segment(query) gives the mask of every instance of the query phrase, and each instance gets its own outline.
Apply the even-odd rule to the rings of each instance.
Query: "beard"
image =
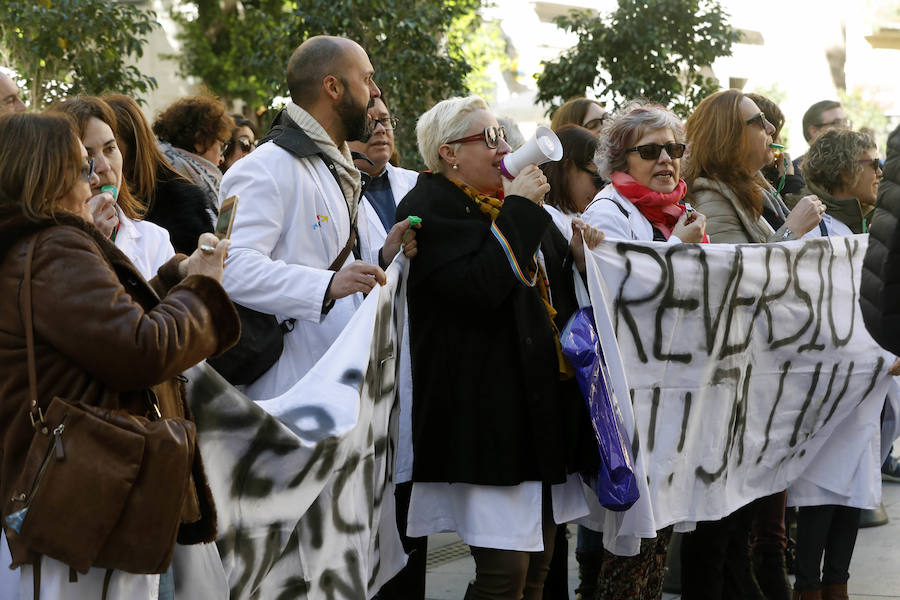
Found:
[[[368,104],[362,105],[355,104],[349,93],[345,92],[337,107],[337,111],[345,128],[346,134],[346,141],[359,141],[366,142],[371,137],[373,129],[373,121],[369,118],[368,110],[374,103],[374,99],[369,99]]]

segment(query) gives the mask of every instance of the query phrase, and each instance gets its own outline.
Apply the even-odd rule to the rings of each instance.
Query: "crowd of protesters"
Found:
[[[480,97],[450,98],[435,103],[415,124],[398,124],[366,51],[350,39],[320,36],[299,45],[286,68],[290,100],[265,133],[209,95],[180,98],[149,122],[134,99],[119,94],[69,97],[43,113],[28,112],[13,81],[0,73],[0,157],[0,355],[7,375],[0,385],[0,490],[8,500],[3,515],[18,587],[0,591],[23,598],[172,598],[176,586],[169,566],[141,573],[95,568],[79,575],[60,557],[36,554],[9,524],[33,444],[54,397],[146,418],[191,418],[178,373],[235,345],[247,314],[275,315],[284,350],[240,389],[253,400],[271,399],[294,386],[330,347],[399,252],[409,258],[408,325],[396,383],[400,420],[395,471],[398,528],[410,563],[376,595],[381,599],[423,600],[427,535],[453,530],[470,546],[476,577],[460,595],[472,600],[567,599],[565,525],[589,512],[579,474],[595,467],[598,457],[587,409],[558,340],[568,318],[584,303],[584,250],[608,239],[666,243],[769,243],[871,232],[883,247],[881,260],[894,260],[892,234],[900,209],[895,186],[900,185],[898,131],[890,138],[887,169],[871,136],[853,130],[840,103],[820,101],[802,117],[809,152],[793,162],[779,145],[785,114],[766,97],[726,89],[704,99],[685,122],[665,107],[637,99],[610,113],[595,99],[573,98],[556,110],[551,123],[563,147],[560,161],[527,166],[513,179],[501,176],[501,160],[512,150],[509,132]],[[787,575],[786,492],[759,499],[680,538],[683,599],[844,600],[861,508],[834,504],[799,508],[793,586]],[[578,526],[579,599],[655,600],[661,597],[673,527],[643,541],[636,557],[618,556],[604,549],[602,533]],[[180,544],[215,540],[215,513],[198,448],[177,506]],[[893,309],[877,303],[881,265],[869,265],[862,292],[868,321]],[[229,242],[212,235],[222,202],[233,195],[240,198]],[[417,143],[426,172],[399,167],[396,144],[402,131],[405,144]],[[900,467],[890,456],[883,468],[887,480],[900,480]],[[892,198],[874,209],[886,174]],[[879,343],[896,345],[895,331],[882,329]]]

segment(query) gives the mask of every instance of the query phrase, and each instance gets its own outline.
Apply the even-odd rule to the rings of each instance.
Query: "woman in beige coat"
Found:
[[[818,225],[826,207],[814,196],[805,196],[790,213],[781,199],[759,171],[774,160],[772,136],[775,129],[755,103],[738,90],[724,90],[705,98],[686,122],[686,136],[689,147],[689,159],[683,174],[688,186],[687,200],[707,218],[706,231],[711,243],[763,243],[795,240]],[[682,539],[682,593],[686,600],[790,598],[790,586],[784,566],[784,518],[785,496],[783,492],[753,502],[719,521],[698,523],[696,530]],[[754,519],[760,523],[760,531],[768,534],[758,539],[754,552],[758,565],[755,575],[750,561],[749,538]]]

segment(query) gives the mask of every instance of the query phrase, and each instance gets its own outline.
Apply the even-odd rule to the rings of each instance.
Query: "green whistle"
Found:
[[[409,222],[409,229],[405,232],[401,242],[401,247],[398,253],[403,251],[403,247],[412,228],[417,225],[421,224],[422,220],[420,217],[411,215],[407,219]]]
[[[117,187],[113,185],[105,185],[101,187],[101,193],[110,193],[114,199],[117,199],[118,191]]]

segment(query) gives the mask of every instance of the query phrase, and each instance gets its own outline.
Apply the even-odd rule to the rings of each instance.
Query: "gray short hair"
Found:
[[[428,169],[437,173],[445,172],[447,167],[440,155],[439,148],[450,140],[461,138],[470,127],[473,113],[482,110],[489,110],[488,105],[481,97],[473,95],[465,98],[455,97],[440,102],[421,115],[417,123],[416,130],[419,151]]]
[[[628,103],[607,122],[602,131],[597,163],[599,174],[608,180],[612,172],[626,170],[628,162],[627,149],[633,146],[647,132],[666,128],[671,129],[677,142],[685,142],[685,131],[683,123],[674,113],[662,106],[641,100],[636,100]]]

